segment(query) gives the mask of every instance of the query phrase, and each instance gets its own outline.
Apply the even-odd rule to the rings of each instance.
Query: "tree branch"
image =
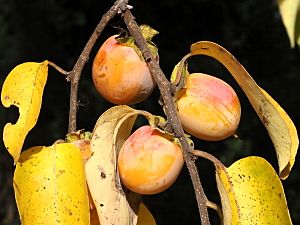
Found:
[[[75,132],[76,130],[77,106],[78,86],[82,70],[88,59],[93,46],[100,35],[110,20],[117,14],[122,12],[123,18],[131,34],[135,39],[138,46],[140,48],[145,59],[148,64],[150,71],[159,87],[164,103],[164,107],[167,118],[182,146],[184,158],[191,177],[195,192],[197,201],[202,225],[208,225],[210,224],[206,205],[207,199],[202,187],[196,166],[188,153],[193,150],[184,136],[184,132],[178,118],[177,113],[171,94],[171,84],[167,79],[156,61],[152,55],[150,50],[148,47],[139,27],[129,9],[127,5],[129,0],[116,0],[113,6],[105,13],[92,34],[75,64],[67,79],[71,81],[69,118],[69,123],[68,132]]]
[[[206,151],[197,150],[194,150],[190,151],[190,153],[196,156],[198,156],[206,159],[214,163],[214,165],[219,167],[225,169],[225,167],[223,163],[218,159],[214,156],[209,153],[205,152]]]
[[[183,156],[189,172],[191,177],[195,192],[200,215],[200,218],[202,225],[208,225],[210,224],[206,205],[207,199],[202,187],[197,168],[194,162],[191,158],[189,152],[193,150],[185,137],[181,124],[177,115],[177,111],[174,104],[171,93],[171,83],[167,79],[156,60],[154,58],[150,50],[147,45],[146,41],[143,36],[139,27],[129,9],[125,8],[120,8],[125,11],[122,14],[124,20],[130,33],[135,39],[136,44],[140,49],[157,84],[163,99],[165,113],[169,122],[172,127],[175,134],[178,138],[181,144],[183,151]]]
[[[82,70],[88,59],[93,46],[100,35],[108,23],[116,14],[121,13],[120,8],[124,8],[127,4],[129,0],[116,0],[113,6],[105,13],[92,34],[85,46],[77,61],[69,75],[66,79],[71,81],[70,100],[68,133],[77,131],[76,130],[77,110],[78,86]]]

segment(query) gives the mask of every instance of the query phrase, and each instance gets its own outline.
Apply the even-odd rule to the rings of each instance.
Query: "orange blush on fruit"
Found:
[[[215,141],[224,139],[232,135],[234,135],[239,123],[241,114],[241,108],[239,100],[235,92],[230,85],[218,78],[208,75],[200,73],[194,73],[189,75],[186,79],[185,87],[180,91],[178,100],[177,102],[178,114],[184,129],[192,135],[200,139],[211,141]]]
[[[164,191],[174,183],[182,168],[184,162],[180,147],[171,141],[168,136],[155,129],[150,126],[143,126],[136,130],[126,141],[119,152],[118,163],[119,174],[122,182],[128,189],[140,194],[155,194]]]

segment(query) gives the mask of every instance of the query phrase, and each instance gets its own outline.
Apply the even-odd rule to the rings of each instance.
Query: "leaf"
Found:
[[[143,203],[142,202],[139,206],[139,210],[138,215],[137,225],[156,225],[155,219],[154,218],[151,213]]]
[[[153,216],[146,206],[141,202],[139,206],[138,214],[137,225],[156,225],[156,224],[155,220]],[[97,208],[93,208],[91,209],[90,218],[90,225],[100,225],[100,224],[98,216],[96,209]]]
[[[90,192],[98,213],[100,224],[111,225],[135,225],[137,222],[137,213],[139,204],[138,195],[134,193],[129,192],[134,201],[129,204],[119,179],[117,172],[117,155],[119,150],[125,141],[129,136],[137,116],[142,115],[146,116],[149,120],[155,120],[155,117],[146,112],[133,109],[127,106],[115,106],[103,113],[98,120],[94,129],[91,142],[91,149],[92,155],[87,161],[85,166],[87,181]]]
[[[299,30],[300,28],[297,28],[297,25],[299,25],[300,19],[300,0],[277,0],[277,1],[284,26],[285,26],[290,42],[292,48],[295,47],[295,41],[300,47],[300,35]]]
[[[239,224],[240,219],[240,215],[239,206],[236,200],[236,197],[234,192],[233,189],[231,181],[225,169],[225,168],[215,165],[216,167],[216,178],[218,190],[220,194],[222,206],[223,216],[223,225],[232,225]]]
[[[82,161],[80,150],[72,144],[66,143],[56,144],[49,147],[40,146],[31,148],[22,153],[16,165],[13,182],[14,186],[15,196],[22,224],[30,225],[45,224],[54,225],[58,224],[69,225],[89,225],[89,207],[87,189],[84,170],[83,159]]]
[[[4,106],[7,107],[14,105],[19,108],[19,117],[16,124],[7,123],[4,128],[3,133],[3,139],[5,146],[14,159],[14,163],[18,161],[24,141],[28,133],[36,124],[40,111],[44,87],[47,79],[48,71],[48,61],[41,62],[43,63],[27,62],[16,66],[9,74],[4,82],[1,94],[1,100]]]
[[[144,38],[147,40],[145,41],[151,41],[155,35],[156,36],[158,33],[159,35],[159,32],[148,25],[140,25],[140,28]]]
[[[291,150],[290,154],[285,154],[284,149],[284,148],[277,147],[278,151],[278,153],[281,157],[282,166],[286,164],[283,162],[288,162],[285,167],[280,167],[284,169],[281,170],[280,177],[285,180],[288,176],[295,161],[297,151],[299,143],[296,127],[294,125],[292,121],[286,113],[279,105],[267,92],[262,89],[261,90],[269,101],[278,111],[278,112],[283,120],[288,129],[289,133],[284,135],[289,135],[291,138]],[[272,137],[271,135],[280,135],[280,131],[277,132],[271,133],[270,134],[270,135],[272,139],[276,139],[277,137],[276,136]]]
[[[292,167],[293,167],[299,143],[299,141],[296,128],[287,114],[273,98],[257,85],[253,79],[241,64],[224,48],[212,42],[203,41],[195,43],[191,47],[191,55],[204,55],[212,57],[221,63],[222,63],[235,79],[245,93],[260,119],[266,128],[274,145],[276,151],[279,167],[279,174],[281,179],[286,179],[288,176]]]
[[[252,156],[237,161],[228,168],[217,167],[217,181],[220,192],[224,216],[227,215],[227,220],[224,220],[224,225],[233,225],[237,224],[246,225],[260,224],[285,225],[292,224],[287,205],[283,188],[280,180],[272,166],[264,159],[260,157]]]
[[[296,30],[295,28],[296,38],[297,36],[296,42],[300,48],[300,12],[299,12],[300,10],[298,9],[298,15],[296,21]]]

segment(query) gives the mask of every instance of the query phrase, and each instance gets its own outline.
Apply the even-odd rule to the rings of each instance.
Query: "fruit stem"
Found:
[[[224,164],[218,159],[212,155],[204,151],[198,150],[192,150],[190,153],[196,156],[198,156],[206,159],[214,163],[214,165],[219,167],[221,168],[225,168]]]
[[[184,135],[184,132],[179,119],[177,115],[177,110],[174,104],[171,93],[171,83],[167,79],[151,52],[151,51],[147,45],[147,43],[141,32],[140,28],[136,22],[134,17],[128,8],[119,8],[123,11],[122,16],[127,27],[130,33],[135,39],[137,45],[140,49],[147,63],[151,73],[155,80],[161,93],[163,99],[165,112],[168,120],[173,129],[174,133],[178,138],[182,147],[182,153],[189,172],[191,177],[195,192],[200,215],[201,225],[210,225],[207,209],[206,202],[207,204],[207,198],[204,192],[199,176],[197,168],[189,153],[192,149]]]
[[[214,210],[218,213],[221,223],[222,225],[223,223],[223,215],[222,208],[218,205],[208,200],[207,203],[207,207],[208,207]]]
[[[121,12],[119,8],[124,8],[127,4],[129,0],[116,0],[114,4],[102,17],[91,36],[87,42],[84,48],[76,62],[72,70],[66,79],[71,81],[70,99],[69,118],[68,131],[69,133],[77,131],[76,130],[77,111],[78,105],[78,87],[81,74],[82,70],[88,59],[91,51],[96,41],[110,20],[116,15]]]
[[[64,75],[69,75],[70,73],[70,71],[66,71],[54,63],[50,61],[48,61],[48,64],[51,66],[60,73]]]

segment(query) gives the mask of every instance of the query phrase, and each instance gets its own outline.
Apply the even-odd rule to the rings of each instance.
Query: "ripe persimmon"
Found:
[[[118,160],[118,168],[121,181],[128,189],[140,194],[155,194],[164,191],[174,183],[182,168],[184,162],[180,147],[171,141],[169,136],[150,126],[142,126],[133,133],[124,143],[119,153]]]
[[[239,124],[241,113],[241,106],[237,95],[231,86],[222,80],[213,76],[201,73],[194,73],[187,76],[185,82],[185,87],[179,91],[177,105],[179,117],[185,131],[198,138],[203,140],[214,141],[221,140],[235,134],[235,132]]]
[[[127,105],[141,102],[147,98],[152,92],[155,86],[155,82],[150,72],[148,67],[141,54],[139,49],[138,49],[130,38],[125,42],[118,41],[118,36],[114,35],[107,39],[100,48],[93,62],[92,73],[93,83],[100,95],[110,102],[116,104],[125,104]]]

